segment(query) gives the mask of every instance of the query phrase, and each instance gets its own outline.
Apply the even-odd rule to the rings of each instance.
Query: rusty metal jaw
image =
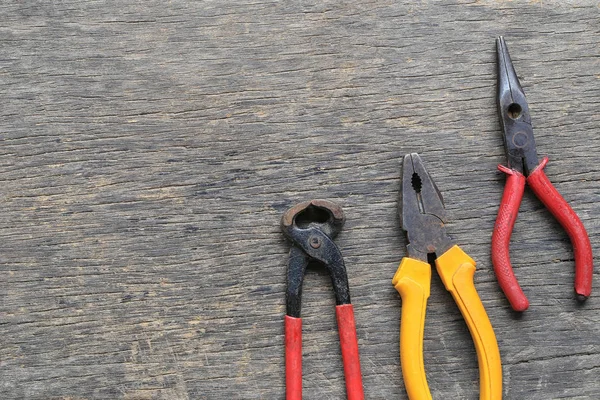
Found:
[[[349,286],[344,262],[340,251],[332,239],[340,231],[344,221],[344,217],[340,207],[336,204],[325,200],[312,200],[293,207],[284,214],[281,225],[283,233],[292,243],[292,247],[290,251],[287,275],[286,308],[287,315],[300,318],[302,286],[307,267],[311,261],[315,261],[324,266],[330,275],[337,305],[350,304]],[[297,217],[308,210],[309,215],[305,226],[298,226]],[[319,219],[311,222],[310,217],[318,216],[318,210],[327,212],[329,216],[326,220]]]
[[[429,253],[442,254],[454,244],[445,231],[444,225],[446,217],[443,199],[435,183],[427,171],[422,160],[418,154],[412,153],[405,156],[403,160],[401,201],[399,203],[399,213],[401,217],[402,228],[406,231],[408,241],[407,250],[410,257],[427,262]]]

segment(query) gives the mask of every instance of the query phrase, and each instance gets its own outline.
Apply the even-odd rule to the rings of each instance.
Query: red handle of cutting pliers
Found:
[[[348,400],[364,400],[364,394],[360,364],[353,306],[349,304],[336,306],[336,313],[346,385],[347,396]],[[286,375],[286,400],[302,400],[302,319],[285,315],[285,353]]]
[[[285,315],[285,354],[286,376],[286,400],[302,400],[302,322],[301,318],[297,318]]]
[[[529,307],[529,302],[518,283],[517,279],[514,274],[510,261],[509,248],[511,236],[525,188],[526,179],[523,174],[515,170],[499,165],[498,169],[507,174],[505,186],[498,214],[492,236],[492,263],[500,286],[512,307],[516,311],[524,311]]]
[[[341,350],[343,361],[347,395],[348,400],[364,400],[364,395],[361,370],[358,349],[358,345],[353,308],[352,304],[336,305],[336,313],[340,342]]]
[[[593,258],[590,240],[585,228],[578,216],[556,189],[549,180],[543,170],[549,159],[545,157],[532,173],[527,178],[527,182],[536,195],[557,220],[566,231],[572,243],[575,261],[575,280],[574,289],[581,301],[591,294],[593,271]]]

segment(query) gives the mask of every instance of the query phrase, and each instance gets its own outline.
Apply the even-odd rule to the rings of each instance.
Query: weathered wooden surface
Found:
[[[33,1],[12,1],[0,4],[0,86],[2,90],[0,163],[1,197],[0,232],[0,399],[282,399],[284,395],[283,325],[286,254],[289,248],[278,228],[280,215],[294,203],[319,196],[340,202],[349,220],[337,241],[345,256],[357,320],[365,390],[369,399],[405,399],[398,352],[400,300],[390,281],[406,248],[396,213],[401,155],[419,151],[444,194],[450,218],[449,232],[478,262],[476,284],[497,333],[504,366],[505,399],[600,399],[600,287],[583,307],[573,300],[573,257],[567,235],[527,190],[512,242],[512,261],[533,307],[520,318],[511,312],[497,285],[490,262],[490,237],[505,179],[495,166],[505,160],[495,106],[495,36],[504,34],[529,99],[540,154],[551,156],[547,174],[584,221],[596,253],[600,254],[599,194],[600,104],[599,10],[597,2],[444,2],[376,1],[339,2]],[[437,277],[433,281],[425,337],[425,361],[430,385],[435,399],[478,399],[478,369],[472,341],[457,308]],[[331,288],[323,270],[309,273],[303,288],[305,399],[339,399],[345,394]]]

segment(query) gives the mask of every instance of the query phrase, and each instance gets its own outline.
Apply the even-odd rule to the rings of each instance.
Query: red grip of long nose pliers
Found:
[[[567,233],[572,243],[575,262],[575,282],[574,286],[576,294],[584,299],[590,296],[591,292],[593,272],[593,258],[590,240],[586,230],[578,216],[556,189],[548,179],[543,170],[549,159],[545,157],[535,170],[527,177],[527,182],[536,195],[557,220]]]
[[[336,305],[336,313],[340,342],[341,350],[343,361],[347,395],[348,400],[364,400],[364,396],[359,356],[357,338],[353,308],[352,304]]]
[[[520,204],[523,196],[526,179],[523,174],[515,170],[499,165],[498,169],[507,174],[505,186],[498,214],[492,236],[492,263],[500,286],[512,307],[516,311],[524,311],[529,307],[529,302],[519,285],[517,279],[514,274],[510,261],[509,248],[512,231],[517,217]]]
[[[492,238],[492,259],[495,271],[500,285],[511,305],[515,311],[523,311],[528,308],[529,302],[520,287],[510,265],[509,246],[510,238],[518,212],[526,181],[540,200],[557,220],[566,231],[572,243],[575,259],[575,291],[580,297],[587,298],[591,292],[593,269],[593,259],[590,241],[586,231],[581,221],[566,201],[554,187],[545,174],[543,170],[548,161],[547,156],[526,179],[522,173],[499,165],[499,169],[507,174],[507,180]]]

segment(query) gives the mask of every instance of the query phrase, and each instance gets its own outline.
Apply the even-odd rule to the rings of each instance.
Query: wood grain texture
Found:
[[[406,248],[396,213],[401,157],[408,152],[420,152],[446,198],[452,236],[479,263],[475,282],[497,333],[504,367],[505,399],[600,399],[600,310],[598,273],[593,296],[581,307],[573,297],[573,254],[566,234],[527,189],[510,248],[516,272],[532,306],[521,318],[511,312],[496,282],[490,262],[490,238],[505,178],[495,167],[505,159],[495,104],[495,36],[504,34],[529,100],[539,153],[551,157],[546,173],[580,216],[589,233],[594,251],[600,252],[599,152],[600,27],[598,2],[520,1],[419,2],[382,0],[344,1],[53,1],[10,1],[0,3],[0,182],[0,270],[0,399],[282,399],[284,395],[283,323],[287,245],[278,228],[280,216],[290,205],[312,198],[328,198],[343,205],[348,221],[337,242],[345,257],[356,316],[365,390],[368,399],[406,399],[401,376],[398,347],[400,300],[390,281]],[[425,364],[434,399],[478,399],[478,370],[473,344],[456,305],[434,276],[425,333]],[[340,399],[345,395],[332,292],[324,271],[310,270],[303,289],[305,399]]]

